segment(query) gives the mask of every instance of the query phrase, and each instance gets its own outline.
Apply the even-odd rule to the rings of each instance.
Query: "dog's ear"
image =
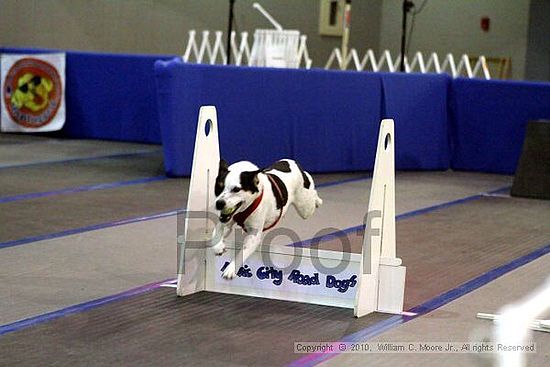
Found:
[[[241,173],[240,176],[240,180],[241,186],[243,190],[248,191],[252,193],[259,192],[259,188],[258,187],[259,183],[259,179],[258,175],[261,171],[262,170],[258,170],[256,171],[246,171]]]
[[[216,179],[215,188],[215,195],[218,196],[222,193],[225,187],[225,179],[229,171],[228,168],[228,164],[224,159],[220,159],[219,166],[218,175]]]
[[[228,165],[227,161],[225,161],[222,157],[219,162],[219,173],[226,172],[228,171]]]

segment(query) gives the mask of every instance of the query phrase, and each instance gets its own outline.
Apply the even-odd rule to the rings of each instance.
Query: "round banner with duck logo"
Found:
[[[1,91],[2,95],[1,128],[2,132],[32,132],[61,130],[65,121],[65,105],[64,101],[65,77],[65,54],[44,54],[30,55],[2,54],[1,59]]]

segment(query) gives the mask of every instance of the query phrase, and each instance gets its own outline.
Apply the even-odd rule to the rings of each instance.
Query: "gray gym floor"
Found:
[[[176,212],[186,201],[188,179],[165,179],[162,169],[162,150],[160,146],[96,141],[73,141],[0,133],[0,294],[8,295],[0,298],[0,328],[12,323],[87,302],[95,305],[53,320],[41,322],[0,335],[0,365],[182,365],[283,365],[304,357],[292,352],[293,341],[337,340],[389,318],[380,314],[354,320],[349,310],[214,294],[200,294],[184,299],[175,297],[173,290],[152,286],[150,291],[99,306],[94,300],[174,277],[176,268]],[[511,176],[456,172],[398,172],[396,181],[397,251],[408,268],[406,308],[417,306],[491,270],[548,246],[550,238],[550,202],[510,198],[505,189],[511,185]],[[536,286],[548,273],[548,254],[440,308],[381,334],[378,339],[398,341],[415,340],[422,341],[463,339],[466,332],[487,326],[487,321],[475,320],[475,312],[493,312]],[[359,225],[366,210],[370,185],[367,172],[314,175],[324,206],[306,223],[290,212],[281,225],[295,230],[303,241],[313,237],[320,228],[333,227],[343,229]],[[438,358],[394,356],[393,365],[477,365],[455,355]],[[335,365],[384,365],[387,356],[341,355],[323,363]],[[548,336],[536,334],[539,351],[529,365],[548,365]],[[320,246],[340,251],[337,240],[323,242]],[[355,235],[351,243],[358,243],[359,236]],[[285,245],[283,238],[273,245]],[[259,350],[248,347],[257,342]]]

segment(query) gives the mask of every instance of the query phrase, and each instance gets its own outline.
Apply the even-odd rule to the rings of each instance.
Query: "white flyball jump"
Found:
[[[212,106],[203,106],[200,110],[197,129],[187,207],[183,215],[184,229],[178,233],[178,283],[169,285],[177,288],[177,295],[183,296],[202,291],[218,292],[355,309],[354,316],[360,317],[375,311],[398,314],[402,313],[406,270],[396,255],[395,231],[394,142],[394,120],[386,119],[381,122],[367,218],[361,254],[330,251],[313,248],[286,246],[262,246],[246,260],[233,280],[222,279],[222,269],[236,254],[235,246],[229,246],[227,252],[221,256],[216,256],[208,245],[215,223],[214,196],[213,192],[220,157],[216,108]],[[242,238],[233,242],[242,244]]]

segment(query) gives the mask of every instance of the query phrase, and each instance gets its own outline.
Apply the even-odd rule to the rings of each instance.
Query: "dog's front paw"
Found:
[[[226,251],[226,247],[224,242],[222,241],[219,242],[219,243],[212,247],[213,250],[216,256],[220,256]]]
[[[234,278],[236,275],[236,267],[234,262],[231,262],[225,269],[222,274],[222,277],[229,280]]]

